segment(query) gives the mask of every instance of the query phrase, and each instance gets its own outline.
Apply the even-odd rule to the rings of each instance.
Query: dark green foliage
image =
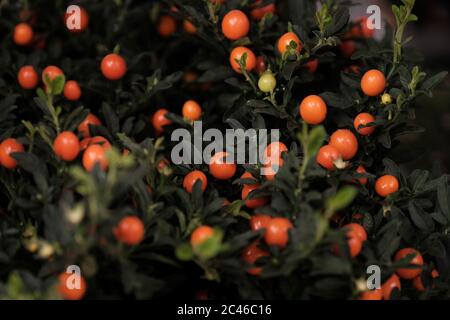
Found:
[[[83,1],[91,19],[88,31],[73,35],[64,28],[63,19],[66,6],[61,1],[29,0],[31,10],[37,14],[35,31],[45,38],[45,49],[13,45],[11,34],[23,4],[19,1],[0,7],[0,140],[15,136],[24,144],[26,152],[14,155],[20,166],[15,170],[0,169],[0,296],[7,298],[54,298],[55,276],[71,264],[79,265],[88,283],[87,299],[126,298],[193,297],[198,290],[207,290],[214,298],[273,299],[351,299],[357,297],[357,282],[367,276],[365,267],[375,264],[381,266],[384,281],[400,266],[408,266],[408,261],[392,262],[398,248],[414,247],[424,256],[424,293],[418,293],[407,280],[397,298],[448,298],[450,294],[448,264],[450,213],[450,177],[419,170],[407,173],[391,158],[400,136],[422,131],[414,122],[414,100],[421,95],[430,95],[447,74],[425,75],[411,50],[394,50],[390,34],[381,42],[371,39],[357,39],[359,49],[349,60],[341,56],[338,46],[352,26],[346,1],[326,1],[318,14],[312,1],[277,1],[279,15],[269,15],[259,22],[252,21],[249,36],[234,43],[224,39],[220,31],[220,20],[229,9],[239,8],[249,13],[248,1],[228,0],[221,6],[214,6],[203,0],[136,1]],[[219,181],[208,175],[208,188],[204,194],[198,185],[190,195],[181,187],[184,176],[193,169],[208,171],[207,165],[159,167],[161,160],[171,158],[170,132],[177,127],[192,128],[181,116],[181,107],[187,99],[195,99],[202,104],[204,130],[208,128],[281,128],[281,139],[290,149],[275,181],[267,181],[258,174],[259,166],[242,166],[232,181]],[[270,196],[270,202],[256,212],[292,219],[294,226],[286,249],[269,248],[271,256],[257,262],[265,269],[259,278],[248,275],[241,254],[244,248],[262,236],[262,232],[250,232],[248,218],[254,214],[241,199],[241,184],[256,183],[239,178],[245,170],[252,172],[262,187],[251,197]],[[70,164],[57,159],[51,145],[58,131],[74,131],[90,111],[102,119],[102,126],[91,127],[93,135],[106,137],[114,147],[109,159],[109,170],[103,173],[98,167],[90,174],[82,169],[80,158]],[[376,132],[370,137],[358,136],[359,151],[346,169],[329,172],[315,164],[315,155],[337,128],[353,129],[353,119],[359,112],[369,112],[376,117]],[[258,55],[263,55],[277,79],[277,89],[270,97],[257,90],[257,74],[237,75],[229,65],[229,53],[236,44],[246,45]],[[19,67],[30,63],[40,72],[48,65],[58,65],[66,75],[51,83],[53,95],[23,90],[15,81]],[[124,215],[137,215],[146,223],[145,241],[134,247],[118,244],[111,230]],[[309,127],[299,119],[298,104],[308,94],[319,94],[328,104],[328,116],[323,126]],[[360,89],[361,74],[375,67],[387,75],[392,104],[383,105],[379,97],[365,97]],[[128,63],[128,72],[121,81],[107,81],[100,72],[100,60],[111,51],[119,51]],[[350,258],[342,226],[351,222],[361,222],[369,234],[361,254],[355,258]],[[298,33],[304,48],[300,56],[281,57],[276,50],[277,38],[289,29]],[[385,174],[397,175],[401,190],[386,199],[381,198],[373,191],[376,178]],[[149,119],[158,108],[168,108],[173,125],[166,127],[163,137],[155,137]],[[189,243],[190,233],[202,223],[216,228],[215,236],[194,250]],[[177,19],[179,28],[174,36],[164,39],[157,34],[158,18],[166,13]],[[66,101],[61,94],[65,79],[80,82],[84,95],[79,103]],[[180,27],[182,19],[190,19],[198,29],[195,35],[185,34]],[[313,74],[306,71],[305,63],[319,58],[319,70]],[[437,268],[441,276],[430,286],[430,271]],[[189,84],[183,77],[188,72],[194,72],[199,77]],[[361,163],[369,173],[361,175],[354,172]],[[360,177],[368,177],[365,187],[353,182]],[[361,66],[358,74],[346,71],[352,65]],[[125,147],[132,153],[127,158],[120,155]],[[54,252],[49,256],[42,251],[50,245]],[[222,205],[225,198],[233,202],[228,206]],[[172,4],[178,8],[177,13],[170,10]]]

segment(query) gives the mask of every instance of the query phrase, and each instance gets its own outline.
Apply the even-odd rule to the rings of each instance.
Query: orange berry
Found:
[[[260,258],[269,256],[269,252],[258,247],[258,242],[254,242],[244,249],[242,256],[243,260],[248,264],[253,266]],[[248,273],[255,276],[259,275],[262,271],[262,267],[251,267],[247,269]]]
[[[184,20],[183,23],[183,29],[184,29],[186,33],[192,34],[196,34],[197,33],[197,29],[195,25],[190,21],[188,20]]]
[[[117,54],[113,53],[109,54],[102,59],[100,67],[102,73],[106,79],[111,80],[118,80],[124,77],[127,71],[127,66],[126,62],[123,57]]]
[[[365,136],[371,135],[375,130],[375,126],[365,127],[361,127],[360,129],[360,126],[364,126],[375,122],[375,119],[371,114],[367,113],[360,113],[355,117],[354,122],[354,127],[357,132],[362,135]]]
[[[152,124],[157,134],[161,134],[164,130],[164,126],[171,125],[172,121],[166,117],[168,110],[166,109],[160,109],[155,112],[155,113],[152,118]]]
[[[58,67],[54,66],[49,66],[45,68],[42,73],[42,80],[45,84],[47,76],[51,81],[54,81],[57,77],[62,76],[64,76],[64,74],[62,70]]]
[[[60,295],[66,300],[81,300],[84,296],[86,292],[87,288],[86,282],[83,276],[80,276],[79,281],[79,288],[76,287],[76,279],[77,275],[67,273],[63,271],[58,277],[58,281],[57,290]]]
[[[382,300],[383,296],[383,293],[381,288],[378,289],[368,290],[361,293],[358,299],[359,300]]]
[[[19,70],[17,78],[18,82],[22,88],[26,89],[28,90],[33,89],[37,86],[39,81],[39,77],[33,66],[29,65],[28,66],[24,66]]]
[[[390,300],[391,294],[394,289],[402,290],[401,289],[401,285],[400,280],[396,274],[393,274],[382,286],[381,288],[383,295],[384,300]]]
[[[277,47],[280,54],[284,54],[287,50],[288,46],[289,48],[291,44],[293,41],[296,45],[295,52],[300,53],[303,47],[302,46],[300,40],[296,34],[292,32],[287,32],[280,37],[278,41]]]
[[[339,151],[342,156],[343,160],[349,160],[353,158],[356,154],[358,150],[358,141],[354,134],[349,130],[345,129],[341,129],[336,131],[331,135],[329,145],[334,147]]]
[[[356,170],[357,173],[362,174],[366,173],[366,170],[365,169],[361,164]],[[361,185],[366,185],[368,181],[368,179],[364,177],[360,178],[358,180]]]
[[[377,179],[375,186],[375,190],[379,196],[384,197],[386,197],[398,191],[399,187],[399,183],[397,178],[394,176],[390,175],[386,175]]]
[[[314,95],[310,95],[303,99],[299,107],[299,113],[303,120],[307,123],[312,125],[316,125],[321,123],[325,120],[327,113],[327,107],[325,102],[320,96]]]
[[[225,37],[230,40],[237,40],[244,37],[248,34],[250,27],[250,23],[248,18],[245,13],[239,10],[232,10],[225,15],[222,21],[222,31]]]
[[[408,268],[400,268],[396,269],[396,273],[400,278],[407,279],[411,279],[415,278],[420,275],[422,271],[422,267],[424,263],[422,255],[416,250],[412,248],[405,248],[398,251],[394,257],[394,261],[398,261],[401,260],[409,255],[414,255],[412,259],[410,260],[409,264],[419,266],[419,268],[410,269]]]
[[[17,162],[11,155],[11,154],[16,153],[20,153],[24,152],[24,146],[17,140],[13,138],[9,138],[5,140],[0,144],[0,162],[2,166],[8,169],[15,169],[17,166]]]
[[[80,99],[81,95],[81,89],[78,83],[78,82],[72,80],[65,82],[64,91],[64,95],[67,100],[72,101],[76,101]]]
[[[55,154],[60,158],[65,161],[72,161],[77,158],[80,151],[80,144],[78,138],[74,133],[69,131],[66,131],[59,134],[54,141],[53,146]]]
[[[371,97],[377,96],[381,94],[386,88],[386,80],[385,76],[380,70],[373,69],[366,72],[363,76],[361,80],[361,88],[364,94]]]
[[[249,72],[253,70],[256,66],[256,58],[253,52],[249,49],[245,47],[241,46],[233,49],[230,55],[230,59],[229,60],[232,67],[234,71],[242,75],[242,71],[239,63],[242,57],[246,54],[245,64],[245,68],[247,72]]]
[[[88,171],[92,171],[94,168],[97,163],[103,171],[107,169],[108,165],[108,161],[105,152],[106,154],[105,150],[102,146],[95,144],[94,145],[90,145],[84,152],[83,156],[82,161],[84,168]]]
[[[137,245],[143,240],[145,232],[145,228],[144,224],[141,219],[135,216],[129,216],[122,218],[119,222],[117,226],[113,231],[116,238],[119,242],[129,245]]]
[[[176,20],[171,16],[167,15],[162,15],[159,21],[158,28],[158,32],[162,37],[167,38],[171,36],[176,32],[177,26]]]
[[[34,35],[33,29],[31,27],[28,23],[20,23],[15,27],[14,31],[13,36],[14,43],[20,46],[26,46],[30,44],[32,42]]]
[[[182,110],[183,117],[188,120],[195,121],[200,119],[202,114],[202,110],[201,106],[195,101],[193,100],[189,100],[184,103]]]
[[[287,245],[289,238],[288,231],[293,228],[292,222],[285,218],[277,217],[272,219],[271,219],[267,226],[267,228],[264,237],[265,241],[269,246],[272,245],[280,247],[278,248],[283,248]]]
[[[191,239],[190,240],[192,247],[196,247],[202,244],[206,241],[210,239],[214,234],[214,229],[209,226],[204,225],[196,228],[191,235]]]
[[[195,184],[199,179],[201,182],[201,188],[202,192],[204,192],[207,186],[207,178],[205,174],[203,172],[196,170],[197,171],[193,171],[186,175],[183,181],[183,186],[185,190],[189,193],[192,193]]]
[[[82,136],[86,138],[91,136],[90,129],[89,131],[89,126],[99,126],[102,124],[100,120],[96,116],[91,113],[89,113],[85,119],[79,124],[78,129],[77,127],[78,132],[82,134]]]
[[[227,180],[233,177],[236,173],[237,167],[235,163],[227,163],[226,160],[228,153],[224,152],[219,152],[214,155],[211,159],[209,166],[209,171],[211,175],[217,179],[222,180]]]

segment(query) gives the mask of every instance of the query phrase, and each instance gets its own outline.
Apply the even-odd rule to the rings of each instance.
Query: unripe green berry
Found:
[[[260,77],[258,82],[258,86],[261,91],[265,93],[269,93],[273,91],[275,89],[276,85],[276,80],[274,76],[271,71],[265,71]]]
[[[387,105],[392,103],[392,98],[390,94],[386,93],[384,93],[381,98],[382,102],[382,104]]]

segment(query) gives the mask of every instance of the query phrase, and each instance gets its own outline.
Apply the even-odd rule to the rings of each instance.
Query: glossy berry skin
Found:
[[[322,123],[326,119],[327,111],[327,107],[325,102],[320,96],[314,95],[310,95],[303,99],[299,107],[299,113],[302,119],[307,123],[311,125],[316,125]]]
[[[329,145],[334,147],[339,151],[342,156],[343,160],[349,160],[353,158],[356,154],[358,150],[358,141],[354,134],[349,130],[345,129],[341,129],[336,131],[331,135]]]
[[[319,61],[317,58],[306,63],[305,66],[306,70],[311,74],[314,74],[316,71],[319,65]]]
[[[335,165],[336,161],[342,157],[339,151],[334,147],[330,145],[326,145],[322,147],[321,147],[318,152],[316,158],[316,162],[324,168],[331,171],[336,169]]]
[[[87,148],[84,152],[83,156],[82,161],[84,168],[88,171],[92,171],[97,163],[100,166],[101,170],[105,171],[107,169],[108,165],[108,161],[106,157],[106,152],[105,150],[102,146],[95,144],[88,147]]]
[[[241,194],[241,199],[245,201],[245,205],[249,208],[252,209],[257,208],[263,206],[267,203],[267,198],[263,197],[248,199],[247,198],[250,194],[252,192],[258,189],[259,189],[260,185],[258,184],[252,184],[250,185],[244,185]],[[243,176],[240,178],[252,178],[252,176]]]
[[[383,294],[383,299],[386,300],[390,300],[391,295],[393,290],[396,289],[401,290],[401,285],[399,277],[395,274],[394,274],[382,285],[381,289]]]
[[[59,67],[55,66],[48,66],[43,70],[42,75],[42,79],[43,83],[46,83],[46,79],[48,75],[48,78],[52,81],[54,81],[57,77],[65,75],[64,74],[63,72]]]
[[[260,258],[267,257],[269,256],[269,252],[258,247],[258,242],[254,242],[244,249],[243,253],[242,254],[242,259],[249,265],[254,265]],[[256,276],[262,273],[262,268],[260,267],[251,267],[247,269],[247,271],[250,275]]]
[[[201,106],[195,101],[193,100],[189,100],[184,103],[182,110],[183,118],[184,118],[191,121],[195,121],[200,119],[202,115],[202,110]]]
[[[102,59],[101,65],[101,69],[102,73],[106,79],[111,80],[118,80],[122,78],[126,74],[127,70],[127,65],[124,59],[118,54],[113,53],[106,56]]]
[[[152,118],[152,124],[157,134],[161,134],[164,130],[164,126],[166,126],[172,124],[172,122],[170,119],[166,118],[166,114],[168,113],[168,109],[160,109],[155,112],[155,113]]]
[[[366,72],[363,76],[361,80],[361,88],[364,94],[371,97],[377,96],[383,93],[386,88],[386,80],[385,76],[380,70],[373,69]]]
[[[382,197],[386,197],[398,191],[399,187],[399,183],[397,178],[394,176],[390,175],[386,175],[379,178],[378,178],[375,184],[375,190],[378,195]]]
[[[426,290],[422,280],[421,275],[419,275],[412,280],[412,283],[415,289],[420,292],[424,292]],[[431,278],[434,279],[439,277],[439,272],[435,269],[433,269],[431,273]]]
[[[236,164],[234,162],[230,163],[227,163],[226,158],[229,154],[225,152],[219,152],[214,155],[211,159],[209,166],[209,173],[214,177],[219,180],[227,180],[231,178],[235,175],[237,168]]]
[[[398,276],[403,279],[412,279],[417,277],[421,274],[422,270],[421,265],[422,267],[424,263],[423,258],[419,251],[412,248],[405,248],[400,250],[395,254],[394,261],[398,261],[401,260],[409,255],[414,255],[412,259],[409,262],[409,264],[419,266],[419,268],[410,269],[406,268],[399,268],[395,271]]]
[[[191,172],[184,177],[183,184],[184,189],[189,193],[192,193],[195,184],[197,180],[201,180],[201,189],[203,193],[206,189],[207,185],[207,178],[205,174],[202,172],[197,170]]]
[[[73,277],[74,276],[63,271],[58,277],[58,282],[56,290],[65,300],[81,300],[84,296],[86,292],[87,288],[86,281],[83,276],[80,276],[79,281],[79,288],[74,287],[72,289],[68,286],[76,284],[76,282]]]
[[[258,231],[262,229],[267,229],[267,227],[272,218],[273,217],[267,216],[269,215],[255,214],[257,215],[253,215],[250,219],[250,229],[253,231]]]
[[[359,224],[355,223],[351,223],[346,225],[343,227],[347,230],[350,230],[355,233],[357,237],[361,239],[361,241],[366,241],[367,239],[367,234],[364,228],[364,227]]]
[[[271,3],[264,6],[260,6],[262,0],[256,0],[252,6],[255,9],[252,9],[250,13],[251,17],[255,20],[261,20],[267,14],[271,13],[275,13],[276,8],[274,3]]]
[[[78,82],[72,80],[65,82],[64,91],[64,95],[67,100],[72,101],[76,101],[80,99],[81,95],[81,89],[78,83]]]
[[[300,53],[303,47],[302,46],[300,40],[296,34],[292,32],[287,32],[280,37],[277,44],[278,52],[283,55],[288,49],[288,47],[290,47],[291,42],[293,42],[297,45],[295,49],[295,52]]]
[[[350,33],[352,37],[359,38],[363,37],[364,38],[372,38],[375,32],[375,30],[374,29],[370,29],[368,25],[368,18],[366,17],[360,18],[362,19],[357,20]]]
[[[222,31],[225,37],[230,40],[237,40],[246,36],[250,29],[250,23],[248,18],[245,13],[240,10],[232,10],[225,15],[222,21]]]
[[[93,114],[91,113],[89,113],[87,117],[80,123],[77,130],[78,130],[78,132],[82,134],[82,136],[86,138],[91,136],[89,129],[89,125],[95,126],[99,126],[102,124],[100,120],[100,119]]]
[[[362,174],[366,173],[366,170],[361,164],[356,170],[357,173]],[[362,185],[366,185],[368,181],[368,179],[364,177],[360,178],[359,177],[358,182]]]
[[[265,241],[269,246],[273,245],[282,248],[286,247],[287,243],[288,243],[289,237],[288,231],[293,228],[292,224],[288,219],[284,218],[278,217],[271,219],[267,226],[267,228],[264,237]]]
[[[283,166],[284,162],[282,157],[283,153],[287,153],[289,151],[285,144],[281,142],[272,142],[265,148],[264,153],[263,165],[264,167],[264,175],[265,179],[270,181],[274,179],[279,169]]]
[[[383,293],[381,288],[378,289],[368,290],[361,293],[358,299],[359,300],[382,300],[383,296]]]
[[[190,21],[188,20],[184,20],[183,23],[183,28],[186,33],[191,34],[195,34],[197,33],[197,29],[195,25]]]
[[[99,145],[106,151],[110,150],[112,147],[109,141],[105,138],[101,136],[96,136],[91,138],[90,138],[88,146],[93,145]]]
[[[5,140],[0,144],[0,162],[2,166],[8,169],[15,169],[17,166],[17,161],[10,155],[13,153],[20,153],[24,152],[24,146],[17,140],[13,138],[9,138]]]
[[[263,74],[267,69],[266,62],[265,63],[265,58],[262,56],[258,56],[256,59],[256,63],[255,70],[259,75]]]
[[[246,71],[249,72],[253,70],[256,66],[256,58],[253,52],[249,49],[245,47],[241,46],[233,49],[230,55],[230,64],[234,71],[240,74],[242,74],[242,70],[241,70],[239,62],[244,54],[246,54],[245,67]]]
[[[61,159],[65,161],[72,161],[77,158],[80,151],[80,144],[78,138],[74,133],[69,131],[66,131],[59,134],[54,141],[53,146],[54,151],[57,156]]]
[[[202,244],[209,239],[214,235],[214,230],[213,228],[209,226],[204,225],[196,228],[191,235],[191,239],[190,240],[192,247],[196,247]]]
[[[271,158],[276,159],[281,158],[283,153],[287,153],[289,151],[287,147],[284,143],[280,142],[272,142],[265,148],[264,153],[265,158],[267,159]]]
[[[177,26],[176,20],[171,16],[167,15],[162,15],[159,21],[158,27],[158,31],[159,35],[165,38],[167,38],[171,36],[176,32]]]
[[[80,141],[80,151],[83,151],[89,146],[91,138],[85,138]]]
[[[375,117],[368,113],[360,113],[355,117],[354,122],[354,127],[355,129],[360,135],[367,136],[371,135],[375,130],[376,126],[364,127],[359,128],[361,127],[359,126],[364,126],[375,122]]]
[[[345,40],[347,41],[343,41],[339,46],[339,50],[342,56],[347,59],[350,59],[352,55],[356,52],[356,45],[354,41],[352,40]]]
[[[27,65],[29,66],[24,66],[19,70],[17,78],[19,84],[23,89],[30,90],[36,88],[39,82],[39,77],[33,66]]]
[[[349,249],[350,257],[354,257],[358,256],[362,249],[363,243],[363,241],[360,234],[352,228],[350,227],[351,228],[346,228],[346,232],[347,244]]]
[[[26,46],[30,44],[33,40],[34,34],[33,30],[29,24],[25,23],[21,23],[17,25],[16,26],[13,33],[13,40],[16,45],[22,46]]]
[[[79,16],[80,22],[79,20],[80,24],[79,26],[72,26],[72,19],[74,22],[74,17],[71,16],[75,14],[76,13],[69,14],[65,13],[64,20],[66,28],[72,33],[80,33],[86,30],[89,24],[89,15],[87,11],[82,7],[80,7],[80,18]],[[68,24],[69,21],[69,26]]]
[[[135,216],[126,216],[120,220],[113,232],[118,242],[123,243],[127,245],[136,245],[140,243],[144,238],[145,230],[144,224],[141,219]]]
[[[279,157],[280,158],[269,158],[269,161],[265,164],[264,165],[264,175],[265,179],[271,181],[275,179],[275,177],[280,169],[284,164],[284,162],[283,158]]]

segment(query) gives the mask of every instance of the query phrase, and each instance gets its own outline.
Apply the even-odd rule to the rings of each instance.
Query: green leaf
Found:
[[[437,195],[439,206],[442,211],[449,221],[450,219],[450,196],[447,179],[441,179],[441,180],[437,189]]]
[[[65,83],[65,76],[63,75],[59,75],[52,81],[51,86],[51,91],[53,95],[59,95],[63,92]]]
[[[410,201],[408,205],[408,210],[410,214],[411,219],[416,226],[420,229],[426,232],[430,232],[434,230],[434,223],[430,215],[423,211],[423,209],[418,206],[415,202],[416,201]]]
[[[336,93],[330,92],[325,92],[321,94],[320,95],[322,99],[324,99],[327,105],[333,107],[342,109],[346,109],[352,106],[354,103],[353,101],[342,95]]]
[[[210,259],[214,257],[221,251],[223,234],[221,230],[215,229],[213,235],[209,238],[197,246],[196,245],[193,249],[194,253],[199,256],[202,260],[206,260]]]
[[[182,261],[189,261],[193,259],[193,251],[191,246],[187,243],[183,243],[176,248],[176,252],[175,253],[177,258]]]
[[[358,194],[358,190],[354,187],[347,186],[339,190],[337,194],[332,197],[328,199],[327,198],[326,205],[327,213],[333,214],[346,207],[349,206],[357,195]]]
[[[447,77],[448,73],[447,71],[443,71],[431,77],[424,81],[421,87],[422,90],[432,90],[441,83]]]
[[[324,127],[322,126],[316,126],[310,131],[308,139],[308,143],[307,148],[310,159],[311,158],[315,156],[320,148],[322,146],[326,136],[326,132]]]

